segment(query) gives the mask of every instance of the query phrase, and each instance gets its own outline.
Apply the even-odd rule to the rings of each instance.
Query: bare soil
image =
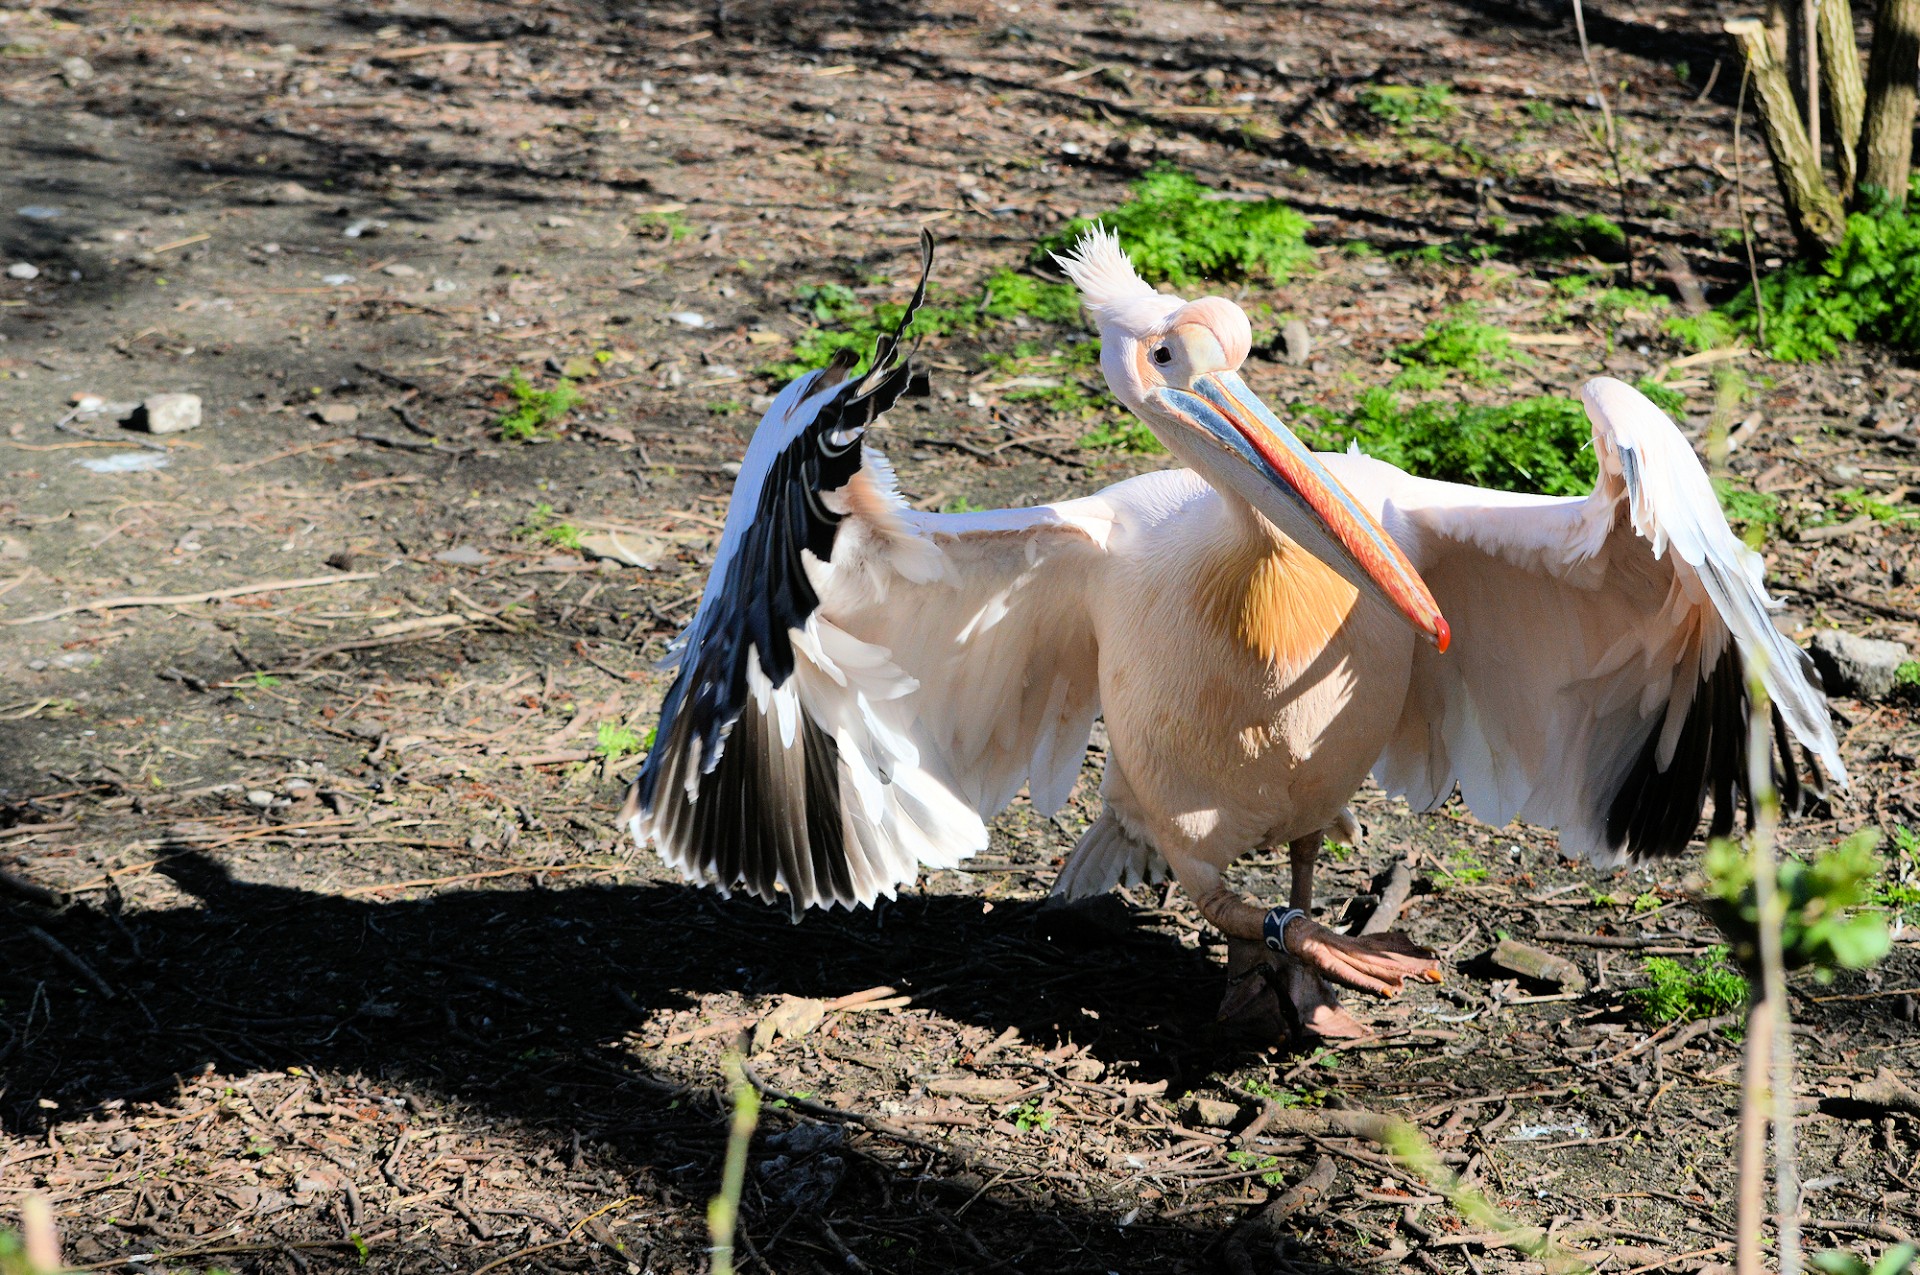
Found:
[[[1700,953],[1716,940],[1677,862],[1609,875],[1560,862],[1551,837],[1361,797],[1366,844],[1322,873],[1330,912],[1363,906],[1378,870],[1408,858],[1418,886],[1401,924],[1451,963],[1445,984],[1361,1007],[1381,1035],[1345,1050],[1274,1050],[1216,1024],[1223,952],[1178,892],[1142,890],[1066,911],[1042,906],[1053,870],[1090,814],[1098,752],[1072,808],[1051,820],[1016,805],[983,861],[931,876],[880,909],[805,918],[692,889],[624,842],[612,816],[638,758],[596,755],[603,722],[646,728],[665,683],[652,664],[695,602],[769,362],[806,329],[795,290],[831,280],[894,297],[923,224],[940,236],[939,278],[960,291],[1162,160],[1229,192],[1281,196],[1312,217],[1320,268],[1287,287],[1228,290],[1310,321],[1317,349],[1303,367],[1263,356],[1249,377],[1270,401],[1348,404],[1396,345],[1463,300],[1512,330],[1555,336],[1501,393],[1567,392],[1589,373],[1646,374],[1684,353],[1649,320],[1608,327],[1556,318],[1554,272],[1387,255],[1556,214],[1621,211],[1566,10],[1536,4],[657,3],[80,1],[0,7],[0,129],[8,139],[0,254],[40,273],[0,281],[0,1218],[30,1191],[52,1200],[71,1262],[99,1270],[672,1271],[702,1269],[728,1114],[720,1056],[744,1032],[767,1094],[746,1182],[741,1263],[765,1271],[1535,1269],[1351,1132],[1348,1107],[1407,1117],[1504,1209],[1619,1272],[1704,1270],[1730,1260],[1738,1046],[1717,1030],[1647,1027],[1626,997],[1652,952]],[[1817,368],[1751,359],[1732,473],[1784,501],[1769,577],[1800,637],[1825,624],[1912,642],[1920,622],[1907,523],[1827,515],[1843,488],[1899,505],[1916,475],[1915,371],[1870,348]],[[1740,280],[1738,180],[1769,257],[1785,231],[1751,132],[1735,170],[1733,66],[1712,5],[1589,6],[1596,66],[1618,116],[1637,279],[1670,288],[1666,253],[1716,292]],[[1803,1171],[1812,1241],[1874,1251],[1917,1228],[1914,1115],[1849,1097],[1879,1067],[1912,1077],[1919,956],[1903,941],[1880,971],[1799,987]],[[1077,494],[1161,461],[1081,447],[1082,423],[1015,400],[983,358],[1027,335],[1014,325],[930,347],[935,391],[876,433],[916,502],[989,506]],[[1914,701],[1838,702],[1853,790],[1791,840],[1817,848],[1860,826],[1916,825]],[[556,442],[501,442],[502,376],[574,365],[586,395]],[[167,390],[201,395],[207,423],[146,448],[107,417],[68,419],[75,394],[125,402]],[[1451,84],[1459,112],[1432,130],[1394,131],[1358,103],[1372,82]],[[1573,959],[1592,983],[1578,995],[1518,982],[1480,959],[1505,934]],[[652,570],[596,562],[526,530],[543,522],[645,533]],[[332,581],[187,602],[167,598],[320,576]],[[1242,884],[1278,898],[1277,865],[1249,861]],[[1713,405],[1704,365],[1687,385],[1696,429]],[[80,463],[129,455],[164,467],[98,474]],[[1196,1097],[1234,1104],[1213,1126],[1186,1113]]]

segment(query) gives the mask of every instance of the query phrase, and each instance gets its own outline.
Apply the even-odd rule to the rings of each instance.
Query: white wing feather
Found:
[[[1804,655],[1772,624],[1761,559],[1732,535],[1692,447],[1658,408],[1625,383],[1601,377],[1583,389],[1599,465],[1595,490],[1584,499],[1526,496],[1418,479],[1360,456],[1326,458],[1344,485],[1370,504],[1419,569],[1454,628],[1449,653],[1420,647],[1401,724],[1374,771],[1380,782],[1421,810],[1439,806],[1457,786],[1474,814],[1497,825],[1515,818],[1560,829],[1564,851],[1612,862],[1627,849],[1607,829],[1608,806],[1662,719],[1655,761],[1662,771],[1672,761],[1695,696],[1731,642],[1745,663],[1756,664],[1793,737],[1843,786],[1846,781],[1822,696]]]

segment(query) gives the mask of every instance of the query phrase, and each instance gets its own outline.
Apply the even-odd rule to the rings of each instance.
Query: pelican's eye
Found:
[[[1166,344],[1153,349],[1151,357],[1156,364],[1165,365],[1171,362],[1174,357],[1171,350]]]

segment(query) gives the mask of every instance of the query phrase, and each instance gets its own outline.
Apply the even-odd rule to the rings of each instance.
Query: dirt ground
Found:
[[[768,1101],[751,1150],[739,1260],[762,1271],[1536,1270],[1354,1134],[1358,1111],[1405,1116],[1500,1206],[1616,1273],[1705,1269],[1730,1260],[1737,1046],[1715,1029],[1646,1026],[1627,997],[1652,953],[1700,953],[1716,934],[1686,892],[1687,861],[1610,875],[1561,863],[1550,837],[1360,797],[1366,843],[1321,878],[1331,912],[1364,905],[1379,871],[1407,859],[1417,882],[1402,925],[1450,961],[1446,983],[1359,1008],[1381,1035],[1346,1050],[1266,1049],[1215,1024],[1223,950],[1177,891],[1140,890],[1067,911],[1042,907],[1053,869],[1089,816],[1097,754],[1072,808],[1049,820],[1016,805],[984,860],[931,876],[880,909],[805,919],[685,887],[612,822],[637,756],[604,756],[602,726],[645,731],[665,684],[652,665],[695,602],[770,362],[807,328],[797,290],[830,281],[897,298],[922,224],[939,237],[938,278],[963,290],[1073,214],[1112,206],[1149,163],[1171,161],[1223,191],[1281,196],[1312,218],[1319,268],[1286,288],[1230,290],[1311,322],[1312,360],[1256,359],[1248,378],[1272,402],[1348,403],[1394,347],[1461,300],[1540,342],[1508,393],[1567,392],[1594,371],[1640,376],[1685,354],[1652,323],[1568,320],[1540,270],[1408,252],[1561,213],[1620,213],[1567,11],[1549,4],[775,3],[682,3],[11,0],[0,7],[0,264],[29,263],[0,282],[0,1219],[29,1191],[51,1199],[71,1262],[93,1270],[666,1271],[702,1269],[728,1114],[720,1056],[745,1030]],[[1914,641],[1920,622],[1904,498],[1916,477],[1915,371],[1869,349],[1817,368],[1749,360],[1732,473],[1784,502],[1767,556],[1788,623]],[[1733,68],[1712,5],[1590,5],[1588,32],[1624,138],[1625,207],[1640,284],[1672,290],[1668,253],[1715,291],[1740,279],[1738,178],[1769,256],[1785,231],[1750,132],[1736,173]],[[1880,971],[1800,987],[1802,1151],[1811,1242],[1875,1251],[1920,1229],[1915,1115],[1850,1097],[1880,1067],[1912,1076],[1920,956],[1903,941]],[[1024,336],[1017,323],[929,347],[935,390],[876,433],[917,503],[989,506],[1078,494],[1160,461],[1080,445],[1084,425],[1017,399],[987,358]],[[1822,847],[1857,827],[1918,827],[1915,701],[1837,702],[1853,790],[1791,843]],[[574,369],[586,395],[556,442],[501,442],[502,377]],[[69,409],[76,394],[123,403],[166,391],[202,396],[204,426],[157,441]],[[1386,129],[1358,100],[1379,83],[1450,83],[1458,109],[1435,139]],[[1535,942],[1585,971],[1584,993],[1518,981],[1483,961],[1499,935]],[[588,560],[548,527],[627,532],[652,568]],[[1698,429],[1713,405],[1705,367],[1677,376]],[[1277,899],[1276,864],[1249,861],[1241,884]],[[1847,488],[1897,508],[1880,519],[1838,503]]]

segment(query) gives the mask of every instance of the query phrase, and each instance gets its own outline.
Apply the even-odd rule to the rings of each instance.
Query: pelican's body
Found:
[[[1343,937],[1311,921],[1313,857],[1369,771],[1424,810],[1460,791],[1475,814],[1499,824],[1517,816],[1560,829],[1564,850],[1603,862],[1682,849],[1712,795],[1716,829],[1729,825],[1746,768],[1745,665],[1757,660],[1785,731],[1845,780],[1807,659],[1770,624],[1757,557],[1733,539],[1691,448],[1661,413],[1630,387],[1602,378],[1585,389],[1601,476],[1589,498],[1530,497],[1423,480],[1364,457],[1309,454],[1235,375],[1248,344],[1246,318],[1231,302],[1164,297],[1137,280],[1115,241],[1094,236],[1066,264],[1101,324],[1107,383],[1189,467],[1130,479],[1081,500],[977,515],[921,514],[900,501],[884,458],[860,445],[866,426],[907,388],[908,368],[889,339],[860,383],[831,368],[794,383],[776,401],[751,444],[702,606],[679,645],[680,672],[629,805],[634,834],[695,880],[806,906],[867,904],[930,867],[949,867],[986,846],[986,821],[1025,787],[1044,812],[1071,795],[1096,714],[1108,725],[1103,811],[1063,866],[1056,892],[1078,896],[1171,871],[1247,966],[1264,943],[1305,1026],[1324,1035],[1358,1032],[1325,981],[1387,993],[1408,977],[1438,977],[1431,956],[1399,936]],[[1291,907],[1257,908],[1225,885],[1223,870],[1246,852],[1285,844],[1293,856]]]
[[[1404,620],[1187,469],[1130,479],[1094,497],[1115,512],[1107,553],[1091,570],[1089,621],[1099,652],[1098,683],[1112,752],[1102,788],[1111,820],[1137,845],[1189,866],[1181,878],[1190,891],[1255,846],[1283,845],[1330,827],[1381,751],[1399,715],[1417,637]]]

